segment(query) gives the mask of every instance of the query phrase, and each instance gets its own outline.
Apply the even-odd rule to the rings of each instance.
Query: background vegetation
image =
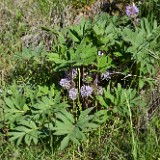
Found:
[[[61,1],[41,0],[16,1],[6,0],[0,2],[0,73],[0,159],[19,159],[30,160],[40,159],[89,160],[93,159],[100,160],[115,160],[119,159],[126,160],[155,160],[160,159],[160,121],[159,117],[160,95],[159,88],[160,76],[159,64],[160,50],[160,0],[137,0],[133,2],[125,0],[119,1],[99,1],[101,0],[83,1],[77,0],[71,1],[65,0]],[[126,6],[134,7],[135,4],[140,11],[129,17]]]

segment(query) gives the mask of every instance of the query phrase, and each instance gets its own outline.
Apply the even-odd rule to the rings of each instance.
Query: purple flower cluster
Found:
[[[76,100],[77,99],[78,91],[76,88],[71,88],[69,91],[69,98],[73,100]]]
[[[133,5],[126,6],[126,15],[131,18],[136,18],[138,16],[139,10],[137,6],[133,3]]]
[[[70,89],[71,85],[71,83],[69,79],[67,78],[62,79],[60,81],[60,85],[65,89]]]
[[[67,78],[62,79],[60,80],[60,84],[64,89],[69,90],[69,98],[73,100],[77,99],[78,90],[75,88],[71,88],[71,81]]]
[[[109,71],[105,71],[107,72],[101,74],[101,79],[103,80],[107,80],[111,79],[111,73]]]
[[[84,97],[87,97],[91,95],[93,91],[92,87],[91,87],[88,85],[83,85],[81,88],[80,93],[81,91],[81,95],[84,99]]]
[[[86,98],[90,96],[91,96],[94,91],[99,95],[102,95],[103,93],[103,88],[98,85],[99,82],[98,77],[93,81],[94,85],[95,88],[93,89],[89,84],[83,84],[80,89],[80,91],[75,87],[76,85],[77,84],[73,81],[76,79],[73,79],[77,76],[78,72],[77,69],[72,69],[67,72],[66,73],[66,78],[63,78],[61,79],[59,84],[63,87],[63,89],[67,90],[68,92],[69,99],[74,100],[76,100],[78,96],[79,92],[81,93],[80,94],[82,98]],[[105,79],[107,80],[111,78],[111,73],[108,71],[104,72],[106,73],[101,74],[101,79]],[[92,77],[88,77],[92,79],[91,80],[90,83],[93,80]],[[84,82],[86,83],[86,81]],[[85,73],[84,74],[85,76]]]

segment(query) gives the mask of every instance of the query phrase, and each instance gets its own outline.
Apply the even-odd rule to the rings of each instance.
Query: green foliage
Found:
[[[18,89],[16,85],[11,86],[13,87],[7,89],[3,94],[5,103],[3,103],[3,99],[2,98],[0,102],[1,106],[5,108],[1,118],[1,123],[4,119],[5,120],[5,124],[8,126],[10,139],[11,141],[16,140],[16,144],[19,145],[22,141],[24,137],[24,142],[29,145],[31,144],[32,140],[36,144],[39,142],[38,138],[41,138],[40,134],[41,135],[45,135],[47,131],[41,131],[46,128],[45,125],[51,121],[53,114],[57,113],[60,110],[69,106],[64,102],[60,102],[61,96],[60,98],[60,93],[58,92],[54,89],[54,84],[49,90],[49,88],[45,86],[43,87],[41,86],[37,88],[32,89],[28,87],[23,88],[23,92],[21,87]]]
[[[9,23],[4,23],[2,35],[0,41],[4,43],[0,48],[1,53],[0,71],[1,69],[0,98],[0,142],[2,142],[0,149],[1,154],[0,158],[4,159],[6,153],[10,159],[10,148],[3,149],[7,146],[2,141],[9,139],[7,143],[19,146],[28,146],[28,149],[39,145],[44,148],[48,155],[52,154],[50,159],[146,159],[154,159],[159,158],[158,146],[159,142],[159,126],[158,111],[154,110],[148,109],[148,100],[144,100],[145,95],[142,94],[153,88],[156,83],[155,76],[159,68],[159,51],[160,33],[159,20],[155,19],[153,15],[158,16],[158,1],[154,0],[152,6],[150,0],[148,0],[145,4],[157,9],[150,14],[141,10],[141,16],[148,14],[148,17],[139,17],[136,22],[124,16],[114,16],[106,14],[101,14],[96,16],[92,19],[84,19],[77,25],[71,25],[64,28],[51,24],[53,14],[64,17],[63,8],[68,4],[76,5],[72,8],[80,8],[92,3],[94,1],[73,1],[69,2],[67,0],[62,3],[58,0],[53,2],[48,0],[35,2],[31,0],[25,3],[32,8],[36,15],[31,18],[32,22],[27,21],[28,16],[33,14],[25,15],[25,11],[20,8],[10,11],[14,7],[9,5],[4,9],[2,22],[4,17],[8,15]],[[37,41],[37,47],[30,45],[23,46],[21,39],[28,34]],[[44,38],[37,38],[34,33],[34,27],[38,24],[33,22],[40,18],[42,21],[35,31]],[[46,159],[44,155],[32,152],[28,158],[33,159],[36,157]],[[86,96],[82,95],[82,87],[87,85],[91,93]],[[63,87],[60,80],[66,80],[70,84],[65,84],[68,88]],[[17,154],[13,154],[13,159],[25,159]],[[70,93],[71,89],[75,89],[78,93]],[[60,156],[66,151],[65,157]],[[143,6],[140,2],[136,4]],[[77,97],[72,100],[72,96]],[[23,153],[23,149],[19,152]]]
[[[153,19],[157,19],[158,23],[160,23],[159,19],[160,5],[160,1],[158,0],[145,0],[144,2],[143,0],[143,5],[140,5],[141,13],[141,17],[145,17],[150,21],[152,22],[150,23],[153,23]]]
[[[140,25],[133,30],[128,27],[129,26],[124,27],[125,23],[124,23],[117,27],[119,20],[116,16],[114,17],[108,17],[110,16],[105,14],[95,18],[93,22],[89,20],[84,20],[78,25],[69,27],[68,31],[66,31],[66,27],[62,32],[58,34],[58,42],[60,43],[55,42],[53,52],[47,55],[49,63],[50,61],[56,71],[64,71],[67,69],[74,67],[87,66],[92,65],[92,69],[90,66],[90,70],[96,74],[100,73],[104,73],[106,70],[111,69],[122,74],[119,76],[124,75],[124,80],[126,80],[125,77],[133,77],[130,81],[130,85],[135,84],[138,88],[142,89],[146,84],[153,85],[154,83],[152,77],[156,74],[157,70],[156,66],[159,58],[157,50],[159,38],[159,28],[157,24],[156,20],[154,20],[153,25],[149,24],[148,20],[144,18],[140,20]],[[98,50],[103,50],[106,54],[102,56],[98,56]]]
[[[122,87],[118,82],[117,86],[112,89],[110,85],[109,84],[106,90],[104,90],[104,97],[100,96],[98,96],[96,97],[100,104],[105,107],[108,108],[111,106],[113,106],[113,112],[115,113],[119,113],[117,114],[125,116],[129,115],[128,107],[127,106],[127,102],[129,103],[131,108],[133,108],[140,105],[143,106],[146,104],[144,103],[140,103],[141,98],[137,96],[137,92],[136,89],[130,89],[132,88],[126,89],[122,88]]]
[[[56,114],[56,117],[54,131],[55,129],[54,135],[65,135],[65,136],[61,142],[61,147],[62,151],[66,146],[68,146],[69,141],[71,141],[76,144],[80,144],[80,141],[86,141],[87,139],[86,135],[85,134],[93,129],[97,128],[99,125],[93,122],[94,116],[95,115],[89,115],[93,108],[89,108],[81,112],[81,113],[77,120],[75,121],[74,117],[70,113],[65,110],[63,110],[60,112]]]
[[[34,144],[37,144],[38,142],[38,138],[41,132],[37,130],[39,129],[37,127],[35,123],[36,122],[32,122],[34,121],[27,119],[29,120],[21,120],[18,126],[14,128],[14,131],[10,132],[9,133],[10,136],[13,136],[9,139],[12,140],[10,141],[17,140],[16,144],[19,145],[21,142],[24,137],[24,142],[28,145],[30,145],[33,140]]]

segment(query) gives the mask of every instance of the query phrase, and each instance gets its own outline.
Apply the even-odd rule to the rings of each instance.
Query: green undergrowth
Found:
[[[119,13],[114,14],[114,9],[119,3],[114,3],[111,1],[107,1],[98,9],[103,9],[100,13],[93,17],[84,16],[79,24],[74,24],[67,17],[68,15],[75,16],[80,11],[88,6],[93,5],[96,1],[63,1],[38,0],[36,1],[30,0],[26,2],[17,0],[12,4],[10,0],[0,2],[0,18],[1,25],[0,52],[0,146],[0,160],[37,160],[35,159],[48,160],[54,159],[61,160],[132,160],[160,160],[160,106],[160,95],[159,88],[160,79],[159,75],[160,53],[160,25],[158,17],[159,13],[159,0],[135,1],[140,11],[134,18],[125,16],[123,9],[130,2],[124,1],[120,2],[121,7]],[[109,7],[109,11],[103,7]],[[146,8],[149,8],[148,13]]]

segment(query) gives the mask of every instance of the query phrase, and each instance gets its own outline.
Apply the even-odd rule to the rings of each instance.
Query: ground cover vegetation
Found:
[[[12,1],[10,0],[0,1],[0,22],[1,26],[0,37],[0,136],[0,159],[4,160],[13,159],[36,160],[34,159],[81,160],[151,160],[155,160],[160,159],[160,89],[159,85],[160,81],[160,72],[159,67],[160,59],[160,0],[113,1],[101,0],[84,1],[76,0],[72,1],[64,0],[44,0]]]

